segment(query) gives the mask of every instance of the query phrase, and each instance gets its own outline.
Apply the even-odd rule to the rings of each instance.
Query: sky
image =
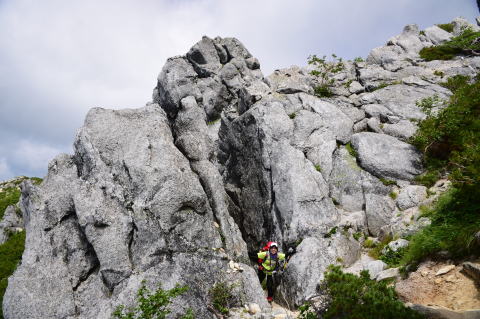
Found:
[[[73,153],[72,146],[76,132],[81,127],[87,111],[94,106],[113,109],[142,107],[150,100],[157,76],[168,57],[185,54],[202,36],[237,37],[260,62],[263,73],[267,76],[276,69],[305,64],[309,55],[335,54],[346,59],[366,57],[371,49],[383,45],[392,36],[399,34],[405,25],[415,23],[424,28],[437,23],[446,23],[458,16],[466,17],[473,24],[479,13],[475,0],[238,0],[88,0],[76,1],[54,0],[0,0],[0,181],[21,175],[43,177],[47,173],[48,162],[60,153]]]

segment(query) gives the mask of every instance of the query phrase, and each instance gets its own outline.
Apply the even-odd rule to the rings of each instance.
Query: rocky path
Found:
[[[407,279],[399,281],[396,285],[397,292],[404,302],[433,307],[437,307],[452,310],[458,313],[463,313],[470,310],[477,309],[477,318],[480,317],[480,295],[477,284],[473,279],[465,273],[462,263],[438,262],[429,261],[421,264],[417,271],[411,273]],[[476,264],[480,261],[476,259]]]

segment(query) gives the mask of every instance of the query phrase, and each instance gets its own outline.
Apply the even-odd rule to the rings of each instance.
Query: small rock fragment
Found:
[[[437,271],[435,275],[438,276],[445,274],[449,272],[454,269],[455,269],[455,265],[450,265],[443,267]]]

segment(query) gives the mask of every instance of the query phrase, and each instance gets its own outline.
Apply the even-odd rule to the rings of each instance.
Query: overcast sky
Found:
[[[422,28],[451,21],[455,16],[462,16],[473,22],[478,13],[475,0],[216,0],[115,0],[109,1],[87,0],[78,1],[54,0],[0,0],[0,180],[22,175],[44,177],[48,163],[59,152],[72,153],[72,145],[76,130],[80,127],[87,112],[92,107],[118,108],[140,107],[150,100],[157,76],[168,57],[183,54],[204,35],[239,38],[254,56],[260,60],[264,74],[268,76],[274,69],[296,65],[304,65],[309,54],[336,54],[349,60],[357,56],[366,57],[371,49],[384,44],[389,37],[400,33],[406,24],[416,23]]]

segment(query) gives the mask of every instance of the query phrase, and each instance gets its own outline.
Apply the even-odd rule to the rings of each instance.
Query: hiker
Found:
[[[280,270],[280,262],[285,261],[286,257],[287,259],[295,252],[291,247],[287,254],[282,253],[278,252],[278,244],[275,242],[268,242],[266,247],[264,247],[261,251],[257,253],[257,257],[260,263],[259,268],[258,276],[261,284],[266,276],[266,283],[268,295],[267,300],[272,303],[274,291],[276,284],[274,277],[276,273]]]

